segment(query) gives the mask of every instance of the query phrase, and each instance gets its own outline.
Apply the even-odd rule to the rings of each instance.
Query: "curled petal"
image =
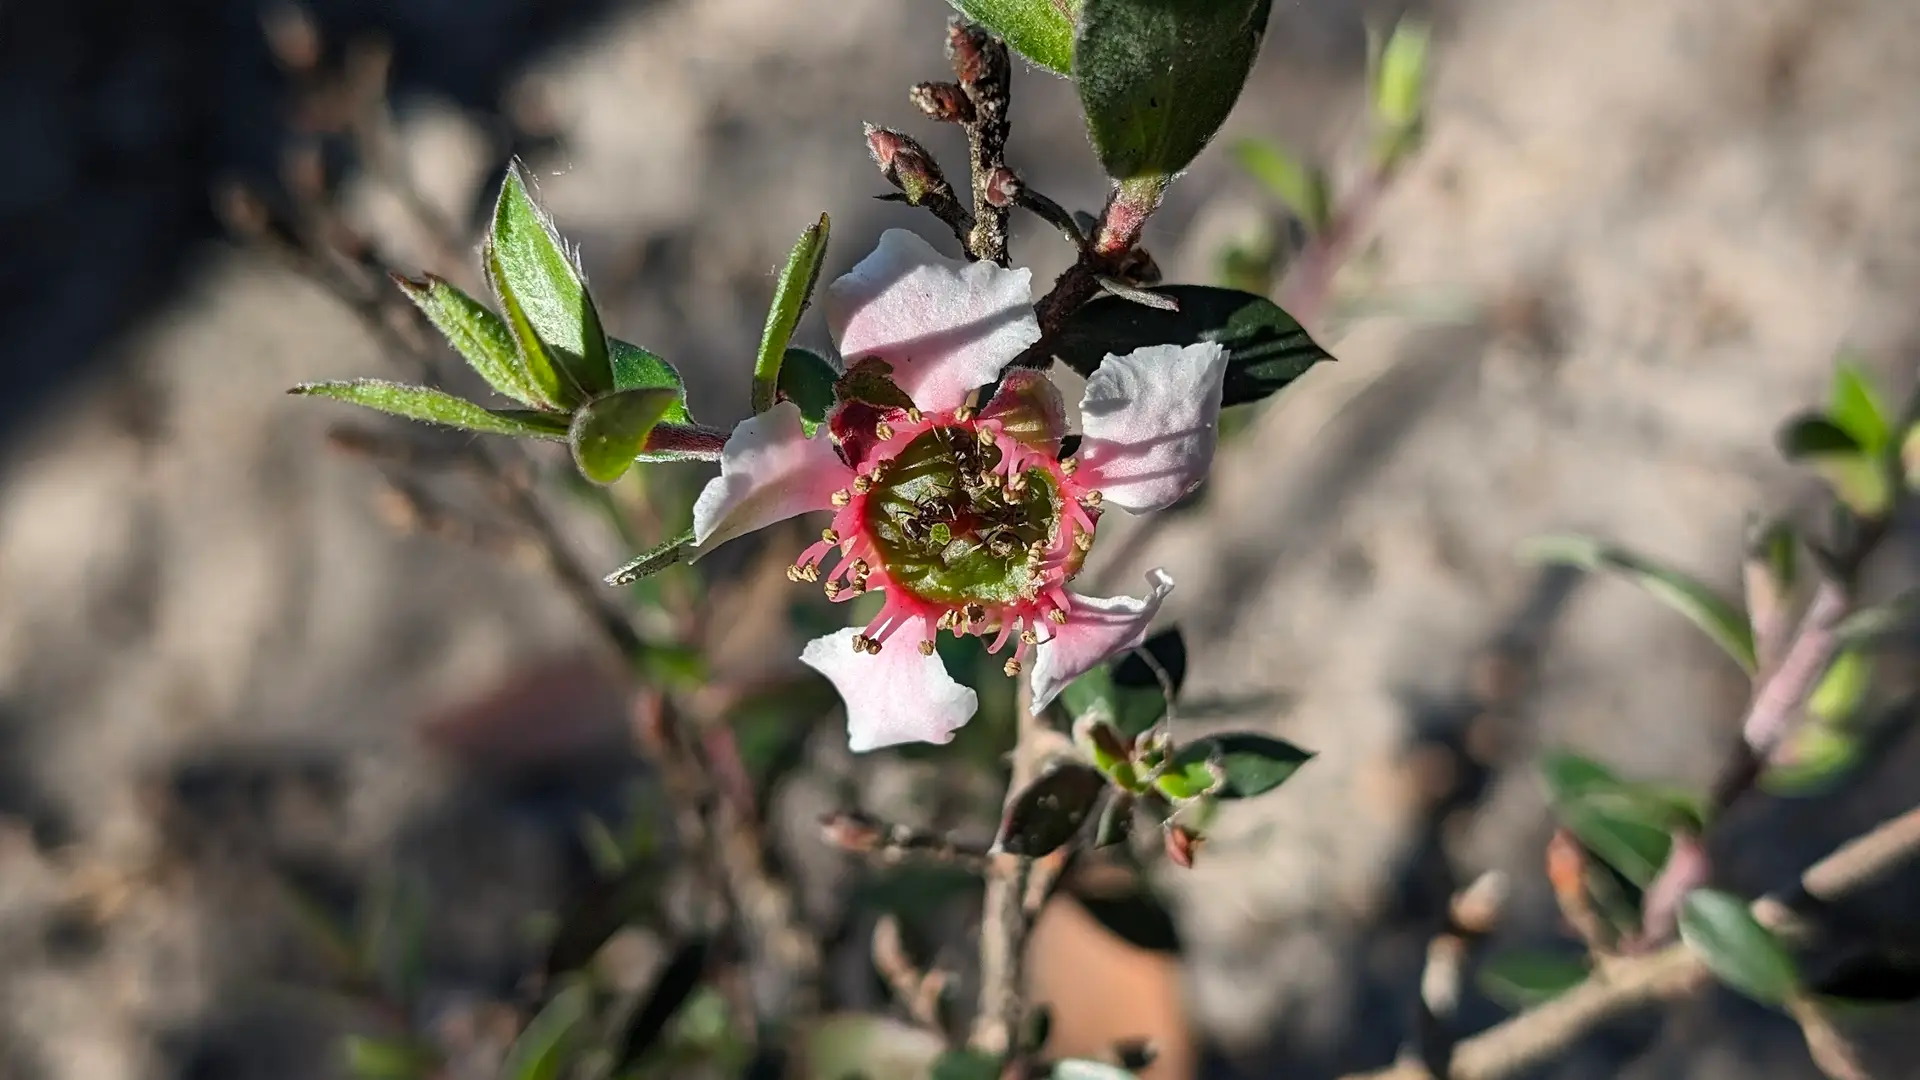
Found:
[[[799,514],[830,506],[833,492],[851,481],[851,471],[840,461],[828,439],[807,439],[798,406],[784,402],[739,424],[728,439],[721,456],[721,475],[708,483],[692,508],[697,557],[733,538]]]
[[[895,228],[883,233],[876,250],[828,288],[825,301],[830,330],[848,366],[865,357],[878,357],[891,365],[893,378],[923,411],[941,411],[959,406],[971,390],[991,382],[1003,366],[1041,336],[1032,308],[1031,271],[1006,269],[986,260],[969,263],[944,257],[918,235]]]
[[[1186,346],[1160,345],[1145,347],[1122,356],[1108,355],[1089,379],[1081,408],[1084,440],[1078,453],[1084,483],[1101,492],[1104,501],[1136,513],[1161,509],[1183,498],[1204,480],[1213,458],[1227,356],[1224,348],[1213,342]]]
[[[1067,622],[1058,627],[1053,637],[1037,647],[1031,678],[1035,710],[1043,708],[1069,683],[1102,663],[1143,643],[1150,625],[1174,584],[1172,578],[1159,567],[1145,574],[1152,591],[1144,598],[1125,596],[1105,598],[1073,596]]]
[[[922,655],[915,642],[932,634],[922,618],[917,627],[904,627],[876,655],[854,651],[853,640],[861,631],[851,627],[808,642],[800,659],[832,682],[844,701],[848,716],[849,748],[858,753],[910,742],[947,743],[977,708],[977,693],[950,678],[939,655]]]
[[[1037,370],[1023,368],[1007,372],[990,402],[981,411],[981,420],[999,420],[1007,434],[1025,445],[1052,455],[1057,453],[1066,429],[1064,405],[1057,389],[1049,378]]]

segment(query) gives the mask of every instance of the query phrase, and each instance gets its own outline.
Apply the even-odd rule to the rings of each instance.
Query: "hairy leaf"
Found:
[[[406,418],[477,432],[535,438],[557,438],[565,433],[556,430],[554,423],[539,415],[515,411],[495,411],[429,387],[412,386],[373,379],[301,384],[288,392],[297,395],[323,397],[348,402]]]
[[[783,364],[793,332],[810,301],[821,271],[827,248],[830,224],[828,216],[822,212],[817,222],[807,228],[796,242],[779,274],[764,325],[753,376],[752,407],[756,414],[771,408],[775,402]]]

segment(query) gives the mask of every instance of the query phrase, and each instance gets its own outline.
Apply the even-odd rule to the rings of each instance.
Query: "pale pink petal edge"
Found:
[[[1056,628],[1053,637],[1037,646],[1031,677],[1035,710],[1046,707],[1066,685],[1108,660],[1142,644],[1164,600],[1174,587],[1173,578],[1159,567],[1145,573],[1151,590],[1146,597],[1123,596],[1102,598],[1073,595],[1067,623]]]
[[[950,678],[939,655],[924,656],[911,644],[929,633],[901,633],[877,655],[854,652],[851,640],[862,631],[851,627],[811,640],[802,651],[801,661],[827,678],[839,692],[846,707],[850,750],[859,753],[914,742],[945,744],[973,716],[978,704],[976,692]]]

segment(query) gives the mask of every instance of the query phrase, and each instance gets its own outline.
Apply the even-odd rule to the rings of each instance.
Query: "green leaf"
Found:
[[[1185,169],[1215,135],[1236,102],[1257,55],[1268,19],[1270,0],[1084,0],[1072,54],[1072,71],[1086,117],[1090,137],[1106,173],[1117,180],[1172,176]]]
[[[1104,720],[1129,739],[1136,737],[1150,728],[1166,714],[1166,697],[1157,686],[1121,686],[1113,678],[1113,665],[1102,665],[1083,675],[1063,689],[1059,700],[1071,717]]]
[[[390,414],[470,431],[533,438],[556,438],[563,434],[548,418],[518,410],[492,410],[433,388],[404,385],[381,380],[361,379],[346,381],[301,384],[288,391],[293,395],[324,397],[356,404]]]
[[[1094,809],[1100,794],[1106,787],[1106,779],[1099,770],[1080,763],[1066,763],[1057,766],[1038,778],[1016,797],[1006,814],[994,844],[994,850],[1032,858],[1044,856],[1064,845],[1076,834]]]
[[[1893,495],[1891,479],[1880,455],[1869,450],[1848,430],[1827,416],[1808,414],[1796,418],[1784,426],[1779,437],[1780,450],[1790,460],[1806,464],[1830,484],[1841,501],[1864,517],[1876,518],[1890,507]],[[1860,418],[1854,417],[1850,422],[1860,424]]]
[[[797,240],[780,272],[766,318],[756,360],[752,386],[752,408],[756,414],[767,411],[775,403],[781,370],[793,332],[809,303],[820,274],[827,248],[830,224],[828,214],[822,213],[816,223],[808,227]]]
[[[1196,759],[1182,762],[1177,759],[1154,780],[1154,786],[1171,799],[1181,801],[1196,798],[1209,794],[1224,783],[1221,774],[1203,756]]]
[[[663,423],[692,424],[692,417],[686,408],[683,382],[676,369],[664,359],[641,347],[615,338],[608,338],[608,344],[615,392],[642,389],[672,389],[676,395],[676,400],[663,417]]]
[[[1829,723],[1840,723],[1852,716],[1863,702],[1872,682],[1873,660],[1860,649],[1847,649],[1837,653],[1807,699],[1805,709],[1813,720]]]
[[[1679,919],[1680,936],[1721,982],[1765,1004],[1780,1004],[1798,991],[1800,979],[1794,961],[1778,938],[1754,919],[1745,900],[1720,890],[1696,889],[1683,901]]]
[[[439,1056],[429,1047],[405,1039],[383,1039],[350,1034],[343,1040],[342,1049],[347,1069],[358,1080],[415,1080],[433,1075],[441,1064]]]
[[[575,983],[559,991],[527,1025],[509,1049],[499,1073],[501,1080],[558,1080],[576,1055],[578,1047],[573,1034],[587,1018],[591,1001],[591,989],[583,983]]]
[[[1689,798],[1653,786],[1625,783],[1602,765],[1574,754],[1552,753],[1541,758],[1539,768],[1556,816],[1591,852],[1641,889],[1649,885],[1666,861],[1672,843],[1671,830],[1681,827],[1697,828],[1701,809]]]
[[[1886,602],[1858,610],[1841,621],[1835,628],[1836,637],[1841,646],[1863,648],[1876,645],[1889,638],[1907,633],[1920,626],[1920,587],[1906,591]]]
[[[1001,1074],[1000,1064],[997,1059],[975,1051],[956,1050],[945,1053],[935,1060],[929,1073],[930,1080],[998,1080]]]
[[[1083,376],[1090,376],[1108,354],[1122,355],[1142,347],[1161,344],[1188,345],[1205,341],[1218,342],[1229,351],[1222,403],[1225,407],[1261,400],[1282,389],[1317,363],[1333,359],[1292,316],[1266,298],[1234,290],[1200,285],[1174,285],[1148,290],[1175,299],[1178,311],[1159,310],[1112,296],[1098,297],[1074,312],[1052,344],[1053,355]]]
[[[1196,774],[1188,771],[1195,764],[1209,763],[1221,773],[1223,783],[1215,794],[1220,799],[1239,799],[1257,796],[1278,788],[1314,755],[1283,740],[1256,733],[1236,732],[1207,736],[1182,745],[1174,755],[1173,764],[1190,779]]]
[[[1808,796],[1826,792],[1858,766],[1865,756],[1866,740],[1862,733],[1844,725],[1808,722],[1792,733],[1770,761],[1760,781],[1762,789],[1773,795],[1787,797]]]
[[[1382,164],[1392,165],[1411,149],[1424,124],[1425,99],[1430,35],[1425,23],[1408,19],[1398,23],[1374,62],[1371,94],[1374,117],[1380,129],[1377,153]]]
[[[504,321],[476,299],[438,277],[428,275],[418,283],[395,274],[394,281],[478,374],[498,393],[527,405],[536,400],[520,366],[515,339]]]
[[[1070,74],[1073,40],[1072,12],[1079,7],[1080,0],[948,0],[952,5],[969,19],[995,32],[1013,49],[1029,60],[1061,75]]]
[[[690,529],[685,532],[655,547],[631,560],[604,578],[605,583],[612,586],[629,585],[659,573],[678,563],[685,561],[691,553],[695,533]]]
[[[1828,416],[1831,422],[1849,435],[1867,456],[1879,458],[1892,443],[1893,435],[1890,418],[1884,403],[1864,372],[1856,363],[1844,361],[1836,366]]]
[[[1481,966],[1477,974],[1477,982],[1488,997],[1511,1009],[1524,1010],[1548,1001],[1584,981],[1590,973],[1590,966],[1584,958],[1563,953],[1518,950],[1494,955]]]
[[[535,335],[553,369],[563,396],[554,403],[572,405],[614,390],[606,334],[575,257],[548,216],[532,197],[518,161],[509,167],[500,190],[486,249],[494,284],[504,307],[518,308],[525,325],[515,327],[524,352],[529,348],[525,330]],[[521,321],[508,310],[509,325]]]
[[[1906,431],[1900,454],[1905,474],[1905,482],[1909,488],[1920,489],[1920,423],[1916,423]]]
[[[1317,233],[1324,229],[1330,216],[1331,198],[1328,182],[1324,172],[1297,159],[1275,143],[1260,139],[1244,139],[1233,144],[1231,151],[1239,165],[1260,182],[1312,232]]]
[[[1116,790],[1103,806],[1096,828],[1093,844],[1096,848],[1106,847],[1126,842],[1132,832],[1135,798],[1131,793]]]
[[[1588,537],[1578,536],[1549,536],[1530,541],[1523,550],[1523,557],[1536,561],[1577,567],[1590,571],[1619,572],[1699,626],[1748,672],[1754,671],[1757,663],[1751,627],[1743,611],[1704,585],[1676,571],[1658,565],[1625,550]]]
[[[835,400],[834,387],[841,374],[826,357],[805,348],[789,347],[779,371],[778,391],[781,398],[794,402],[800,409],[806,434],[811,438],[818,424],[825,422]]]
[[[1137,1080],[1137,1074],[1117,1065],[1086,1059],[1065,1059],[1054,1063],[1052,1070],[1052,1080]]]
[[[613,393],[581,407],[575,414],[569,433],[569,445],[577,466],[583,475],[596,483],[611,484],[625,474],[639,454],[653,428],[677,400],[675,392],[667,389],[637,389]]]

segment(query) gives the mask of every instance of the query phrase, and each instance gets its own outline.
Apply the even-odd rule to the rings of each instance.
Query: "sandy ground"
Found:
[[[1466,296],[1490,312],[1464,326],[1369,321],[1224,455],[1206,506],[1095,573],[1117,588],[1162,564],[1181,582],[1169,605],[1195,647],[1192,693],[1280,697],[1286,706],[1238,716],[1321,752],[1284,794],[1232,812],[1196,870],[1161,875],[1186,944],[1188,1000],[1222,1075],[1319,1077],[1387,1060],[1401,1038],[1434,905],[1457,876],[1497,866],[1520,882],[1512,940],[1552,933],[1537,866],[1547,824],[1528,760],[1541,747],[1575,746],[1649,778],[1704,782],[1742,702],[1739,674],[1684,624],[1623,585],[1550,580],[1514,561],[1516,543],[1541,531],[1585,530],[1626,542],[1731,589],[1744,515],[1811,504],[1816,492],[1769,450],[1774,425],[1821,394],[1834,350],[1856,345],[1894,387],[1911,385],[1920,276],[1920,10],[1901,0],[1582,4],[1571,0],[1471,0],[1441,13],[1430,145],[1384,203],[1366,266],[1378,288]],[[35,397],[0,461],[0,1069],[5,1080],[330,1076],[328,1015],[283,1007],[259,985],[312,973],[266,871],[291,868],[338,892],[398,865],[461,897],[434,929],[434,984],[448,1001],[510,983],[524,959],[519,924],[582,874],[569,834],[581,810],[614,807],[632,773],[614,711],[577,701],[568,738],[605,764],[476,776],[428,753],[416,725],[537,662],[578,652],[584,629],[534,572],[384,525],[369,470],[319,449],[335,410],[279,396],[295,380],[383,373],[374,343],[326,295],[257,256],[216,243],[180,249],[164,304],[127,307],[130,329],[96,350],[95,377]],[[680,363],[704,417],[736,416],[772,268],[797,230],[823,208],[835,218],[834,274],[883,226],[928,224],[887,203],[857,143],[861,118],[923,130],[901,92],[941,71],[934,0],[681,0],[610,10],[526,62],[568,132],[563,150],[536,165],[542,190],[598,280],[620,281],[609,324]],[[1719,994],[1657,1022],[1620,1024],[1543,1076],[1814,1077],[1787,1023]],[[1278,4],[1266,55],[1229,129],[1327,148],[1353,123],[1361,37],[1351,4]],[[1903,747],[1857,797],[1756,807],[1733,823],[1724,867],[1732,887],[1757,891],[1867,822],[1910,804],[1917,751]],[[1511,630],[1538,654],[1488,775],[1437,779],[1428,745],[1462,737],[1476,657]],[[1055,198],[1089,204],[1100,190],[1063,82],[1030,73],[1018,82],[1014,162]],[[1149,239],[1174,280],[1205,276],[1214,245],[1261,203],[1215,154],[1179,185]],[[428,192],[456,206],[486,162],[467,89],[454,102],[408,99],[408,150]],[[352,202],[402,258],[430,259],[376,195]],[[1015,250],[1045,280],[1068,254],[1030,226]],[[46,353],[59,336],[23,306],[9,348]],[[579,551],[610,567],[625,553],[583,519]],[[1889,1042],[1879,1076],[1920,1076],[1920,1060]],[[10,212],[60,185],[8,191]],[[1434,791],[1458,796],[1434,823]]]

